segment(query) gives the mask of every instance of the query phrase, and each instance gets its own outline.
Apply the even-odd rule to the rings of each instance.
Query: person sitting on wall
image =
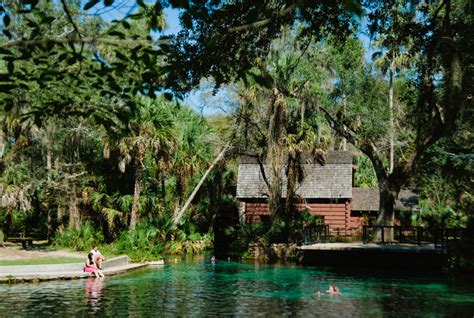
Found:
[[[101,270],[102,268],[102,262],[105,261],[105,258],[100,252],[97,245],[95,245],[91,248],[93,249],[89,252],[93,254],[93,260],[97,267],[97,268]]]
[[[89,253],[87,259],[86,258],[86,263],[84,269],[85,272],[89,273],[93,273],[97,278],[105,276],[101,270],[97,268],[96,264],[94,262],[93,254],[91,253]]]

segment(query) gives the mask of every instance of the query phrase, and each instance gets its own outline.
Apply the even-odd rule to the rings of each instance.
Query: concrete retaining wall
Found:
[[[83,272],[84,264],[82,263],[77,263],[75,264],[60,264],[48,265],[4,266],[0,266],[0,283],[11,283],[32,282],[36,282],[52,280],[77,279],[82,278],[93,277],[94,274]],[[119,256],[106,261],[103,264],[103,271],[106,276],[120,274],[128,271],[146,266],[145,264],[129,264],[129,260],[128,256]]]
[[[80,271],[82,271],[85,264],[79,263],[74,263],[72,264],[64,264],[42,265],[31,265],[17,266],[19,265],[13,266],[0,266],[0,275],[6,274],[25,273],[33,273],[56,272]]]
[[[110,269],[108,268],[114,267],[126,265],[129,263],[129,257],[126,255],[122,255],[124,256],[119,256],[111,259],[107,259],[107,260],[103,262],[102,267],[104,269]]]
[[[82,272],[85,265],[85,263],[74,263],[70,264],[59,264],[43,265],[5,266],[0,266],[0,276],[10,275],[14,275],[18,273],[26,274],[27,273],[49,273],[72,272]],[[103,269],[109,269],[115,267],[126,265],[129,263],[129,259],[127,255],[117,257],[107,260],[103,264]]]

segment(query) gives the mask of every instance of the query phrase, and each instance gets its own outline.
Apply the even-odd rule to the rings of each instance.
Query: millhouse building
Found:
[[[345,230],[357,228],[367,223],[369,218],[373,219],[377,216],[379,199],[378,189],[369,189],[353,188],[353,178],[354,170],[352,160],[352,152],[346,151],[328,151],[324,165],[307,158],[303,166],[304,178],[302,182],[298,184],[296,192],[302,202],[297,204],[298,211],[307,210],[313,215],[320,215],[331,230]],[[268,189],[262,175],[261,170],[256,158],[246,156],[241,158],[238,170],[237,197],[241,203],[240,214],[241,221],[250,222],[256,222],[264,220],[270,217],[267,201],[268,195]],[[282,196],[286,198],[286,177],[282,168],[283,188]],[[264,166],[265,175],[270,177],[269,168]]]
[[[309,159],[303,166],[304,179],[297,187],[296,192],[302,202],[296,205],[298,210],[307,210],[313,215],[321,215],[324,219],[324,223],[329,225],[331,229],[340,229],[354,227],[360,225],[362,221],[362,216],[351,216],[352,182],[353,176],[352,153],[345,151],[328,151],[324,165]],[[269,213],[267,201],[268,189],[261,173],[260,167],[255,158],[243,157],[239,166],[237,189],[237,197],[241,203],[241,216],[245,218],[245,222],[253,222],[263,220],[269,217]],[[283,184],[283,197],[286,197],[286,176],[282,172]],[[265,174],[269,176],[268,168],[264,166]]]

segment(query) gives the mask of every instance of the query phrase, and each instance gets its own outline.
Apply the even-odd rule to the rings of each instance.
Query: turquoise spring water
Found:
[[[470,277],[456,277],[439,274],[411,274],[400,272],[386,272],[367,269],[355,271],[290,265],[218,261],[213,263],[207,258],[196,258],[190,260],[167,263],[164,267],[154,267],[136,270],[123,275],[108,277],[102,280],[91,278],[86,280],[49,282],[33,284],[0,285],[0,317],[19,316],[82,316],[99,315],[104,317],[123,316],[131,317],[196,316],[256,316],[273,317],[277,316],[324,317],[474,317],[474,279]],[[339,296],[331,296],[324,293],[319,297],[315,293],[326,291],[330,284],[338,286],[343,294]]]

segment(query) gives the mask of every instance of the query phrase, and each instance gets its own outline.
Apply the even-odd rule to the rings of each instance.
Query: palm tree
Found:
[[[395,129],[394,108],[395,110],[394,99],[394,74],[400,72],[403,68],[407,68],[411,64],[412,56],[406,48],[402,51],[401,46],[392,45],[384,39],[382,39],[379,44],[383,47],[387,47],[390,49],[383,51],[378,51],[372,54],[372,58],[375,62],[375,64],[385,75],[388,71],[389,83],[389,128],[389,167],[388,172],[392,174],[394,166],[394,149]]]
[[[134,230],[138,219],[137,215],[139,204],[140,194],[142,190],[142,184],[143,172],[145,168],[145,155],[148,151],[152,154],[157,162],[170,156],[171,150],[176,143],[176,136],[175,125],[169,111],[169,107],[163,99],[151,99],[143,96],[139,96],[136,110],[133,117],[130,121],[129,126],[130,136],[123,138],[119,143],[119,148],[122,155],[122,159],[118,166],[123,173],[126,165],[134,159],[135,163],[134,186],[133,202],[131,207],[130,230]]]
[[[325,146],[327,140],[322,140],[321,135],[324,125],[318,118],[317,104],[306,98],[307,93],[317,89],[313,83],[318,81],[322,77],[319,71],[309,67],[308,55],[315,53],[318,47],[307,42],[303,49],[292,31],[287,30],[280,40],[274,42],[267,61],[261,63],[253,87],[246,87],[245,92],[241,94],[244,98],[246,111],[252,113],[242,118],[246,121],[244,135],[248,138],[247,128],[255,127],[256,144],[254,149],[259,152],[262,158],[266,157],[266,169],[263,165],[264,161],[260,160],[260,169],[268,189],[268,206],[273,222],[273,227],[271,231],[285,239],[291,239],[291,230],[289,225],[295,215],[295,205],[299,199],[296,193],[297,187],[304,177],[303,164],[303,153],[310,152],[318,159],[323,152],[320,148]],[[284,178],[283,173],[286,177],[286,195],[283,199]],[[279,228],[280,224],[284,224],[285,228]],[[277,222],[281,220],[286,222]]]

